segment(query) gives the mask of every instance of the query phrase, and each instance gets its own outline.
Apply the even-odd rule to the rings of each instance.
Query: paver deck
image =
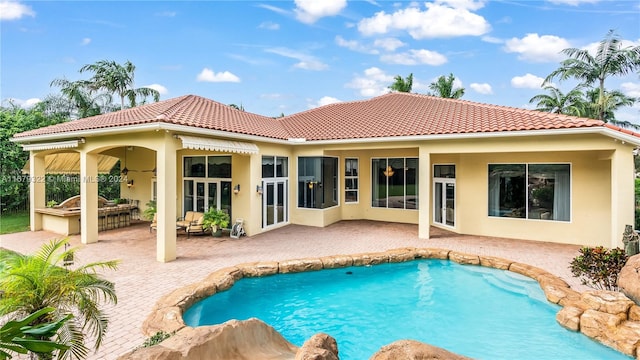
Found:
[[[127,228],[117,229],[99,233],[99,243],[82,245],[79,236],[69,237],[72,244],[81,247],[76,256],[76,263],[117,259],[121,261],[118,270],[102,272],[103,276],[115,283],[118,297],[118,304],[106,310],[110,320],[108,333],[103,345],[98,352],[90,355],[90,359],[114,359],[142,343],[145,338],[141,332],[141,325],[158,299],[176,288],[199,281],[212,271],[245,262],[264,261],[276,261],[299,258],[381,251],[404,247],[420,247],[443,248],[482,255],[496,256],[537,266],[561,277],[574,288],[581,291],[585,289],[571,274],[568,268],[569,261],[578,254],[579,246],[498,238],[458,235],[432,227],[430,240],[419,239],[417,225],[356,220],[339,222],[324,228],[290,225],[259,235],[234,239],[228,237],[192,236],[188,239],[183,234],[178,237],[177,260],[167,263],[156,262],[155,233],[148,232],[148,223],[139,223]],[[44,231],[1,235],[0,246],[26,253],[33,253],[44,243],[62,236]]]

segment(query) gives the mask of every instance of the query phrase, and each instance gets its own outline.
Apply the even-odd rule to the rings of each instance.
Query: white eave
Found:
[[[213,130],[182,125],[155,122],[142,124],[100,129],[93,129],[71,132],[38,135],[9,139],[13,142],[20,143],[35,143],[41,141],[49,141],[75,137],[84,137],[110,135],[135,132],[152,131],[167,131],[179,134],[194,134],[233,139],[271,143],[295,145],[332,144],[383,142],[422,141],[472,139],[536,136],[599,134],[640,147],[640,138],[629,134],[602,126],[561,129],[548,129],[513,131],[468,133],[423,135],[377,137],[322,140],[309,140],[301,141],[297,138],[277,139],[255,135],[243,134],[217,130]]]

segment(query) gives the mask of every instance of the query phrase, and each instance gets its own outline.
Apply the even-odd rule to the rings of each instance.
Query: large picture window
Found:
[[[298,206],[302,208],[311,208],[322,209],[337,206],[338,186],[338,159],[330,157],[298,157]]]
[[[418,209],[418,158],[377,158],[372,160],[372,207],[408,209]]]
[[[569,164],[489,164],[489,216],[564,221],[570,221],[571,168]]]

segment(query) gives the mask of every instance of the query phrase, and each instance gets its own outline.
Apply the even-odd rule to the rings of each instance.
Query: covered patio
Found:
[[[420,239],[418,235],[418,225],[361,220],[339,221],[320,230],[315,227],[291,225],[253,236],[234,239],[228,237],[214,238],[208,235],[187,237],[180,231],[177,236],[177,259],[169,263],[156,262],[156,234],[149,234],[147,221],[129,227],[98,233],[98,242],[88,246],[81,243],[80,235],[70,237],[71,243],[81,248],[76,257],[77,264],[118,258],[121,262],[117,271],[102,273],[105,277],[116,284],[118,304],[107,311],[110,318],[109,331],[103,345],[98,353],[90,355],[92,359],[115,359],[121,354],[141,344],[144,340],[141,330],[142,324],[159,298],[180,287],[199,281],[211,272],[241,263],[261,261],[277,261],[300,258],[382,251],[396,248],[409,247],[441,248],[482,255],[501,257],[539,267],[559,276],[577,290],[585,289],[570,273],[568,266],[571,259],[577,255],[580,246],[500,238],[460,235],[431,226],[429,240]],[[47,231],[32,232],[3,235],[0,246],[26,253],[32,253],[44,243],[61,236]]]

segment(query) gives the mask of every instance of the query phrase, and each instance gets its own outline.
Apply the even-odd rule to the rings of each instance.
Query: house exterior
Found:
[[[190,95],[16,134],[12,140],[30,152],[30,177],[35,180],[45,175],[45,156],[58,153],[79,152],[81,185],[80,234],[83,243],[97,242],[97,156],[116,156],[129,171],[121,180],[121,198],[138,199],[141,205],[153,198],[158,199],[157,260],[170,261],[176,258],[176,219],[189,210],[204,211],[209,205],[228,210],[233,221],[240,217],[249,236],[289,224],[323,227],[341,220],[362,219],[418,224],[419,237],[428,240],[430,226],[441,227],[457,233],[608,247],[622,246],[621,237],[625,225],[634,223],[634,149],[640,146],[640,135],[596,120],[408,93],[391,93],[370,99],[333,104],[276,119],[245,112],[198,96]],[[43,229],[44,182],[31,181],[31,231]]]

